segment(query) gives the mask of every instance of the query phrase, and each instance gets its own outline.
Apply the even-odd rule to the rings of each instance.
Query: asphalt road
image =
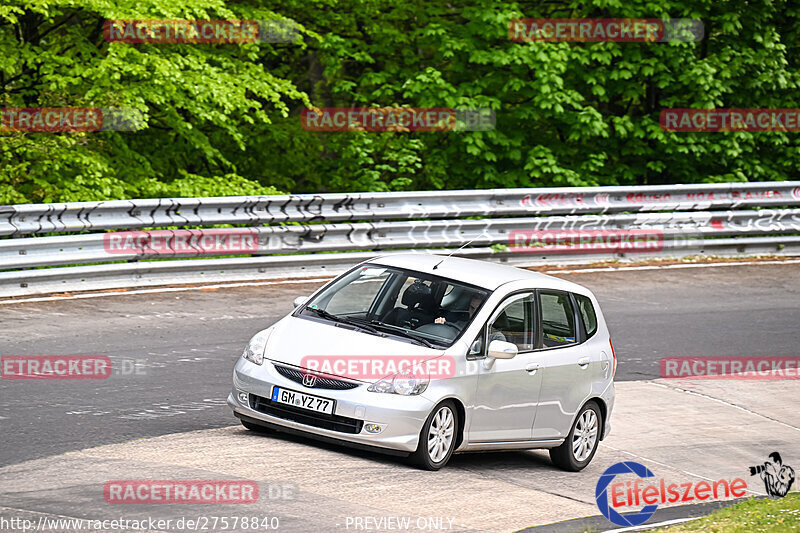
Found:
[[[91,299],[0,305],[0,355],[107,355],[121,373],[105,380],[0,380],[0,466],[104,444],[118,443],[152,436],[228,426],[237,423],[223,403],[229,389],[231,368],[250,336],[290,311],[292,298],[311,292],[318,284],[304,283],[186,292],[115,296]],[[660,357],[699,355],[795,356],[800,335],[800,265],[787,264],[563,274],[559,275],[590,287],[597,294],[611,329],[619,361],[617,380],[643,380],[657,377]]]

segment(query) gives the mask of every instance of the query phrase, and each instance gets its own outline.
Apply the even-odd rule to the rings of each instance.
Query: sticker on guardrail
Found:
[[[544,211],[558,209],[574,209],[584,213],[601,212],[613,207],[617,212],[624,209],[641,210],[654,205],[658,210],[677,209],[696,209],[713,205],[724,206],[735,206],[746,202],[751,204],[761,200],[776,201],[785,200],[789,203],[796,203],[800,198],[800,187],[790,190],[786,188],[782,191],[776,186],[768,186],[758,189],[727,185],[725,190],[691,191],[640,191],[634,190],[608,193],[561,192],[544,192],[536,194],[525,194],[519,198],[519,206],[532,211]]]

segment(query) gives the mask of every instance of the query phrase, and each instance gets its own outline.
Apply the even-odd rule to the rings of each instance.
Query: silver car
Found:
[[[309,297],[296,298],[294,311],[252,338],[236,364],[228,403],[246,428],[255,431],[283,431],[409,457],[423,469],[438,470],[457,452],[546,448],[557,467],[578,472],[591,462],[600,441],[608,435],[615,395],[614,380],[616,359],[607,326],[594,295],[583,286],[534,272],[486,262],[419,253],[391,255],[370,260],[337,277]]]

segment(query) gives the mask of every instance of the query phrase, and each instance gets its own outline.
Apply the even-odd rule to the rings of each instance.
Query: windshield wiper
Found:
[[[335,322],[347,324],[378,336],[385,337],[385,334],[379,331],[379,330],[364,323],[358,322],[348,318],[332,314],[323,309],[307,306],[304,309],[314,312],[319,316]]]
[[[414,341],[421,345],[434,349],[438,349],[438,347],[426,339],[420,336],[411,333],[407,330],[398,326],[383,323],[373,319],[370,324],[376,327],[388,330],[392,333],[409,339]]]

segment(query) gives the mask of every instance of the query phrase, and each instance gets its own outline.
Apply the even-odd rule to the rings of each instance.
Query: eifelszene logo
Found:
[[[600,476],[596,489],[596,502],[602,514],[615,524],[623,526],[637,526],[648,520],[655,512],[660,504],[669,503],[694,503],[715,499],[735,497],[740,498],[744,496],[747,490],[747,483],[742,479],[690,482],[681,483],[669,482],[663,478],[655,478],[653,472],[641,464],[634,462],[620,462],[611,466]],[[633,480],[615,480],[615,477],[633,473],[637,478]],[[622,515],[622,511],[640,507],[638,511]],[[654,478],[646,485],[642,480],[647,478]]]
[[[613,505],[609,505],[607,488],[618,474],[623,474],[632,473],[636,475],[640,478],[649,478],[655,476],[647,467],[635,462],[621,462],[613,465],[606,470],[599,478],[596,488],[596,500],[598,507],[603,515],[612,522],[618,525],[629,526],[634,526],[642,524],[651,517],[658,507],[657,505],[648,505],[639,510],[639,512],[630,514],[623,516],[615,510]]]
[[[795,479],[795,473],[792,467],[783,464],[780,454],[776,451],[768,455],[769,460],[765,462],[761,465],[749,467],[751,477],[758,474],[764,482],[767,493],[774,498],[782,498],[788,493]]]

